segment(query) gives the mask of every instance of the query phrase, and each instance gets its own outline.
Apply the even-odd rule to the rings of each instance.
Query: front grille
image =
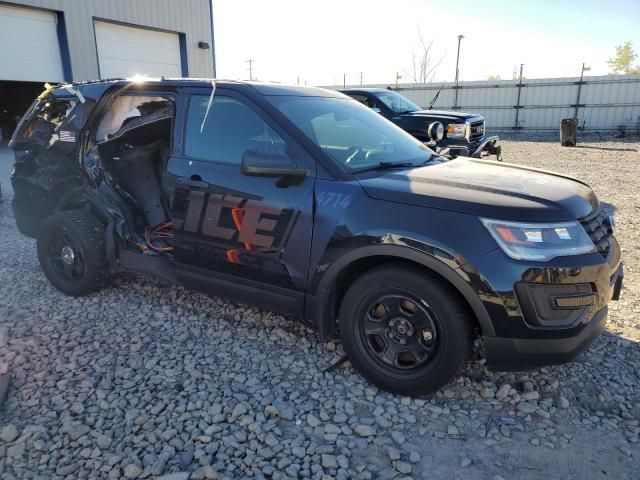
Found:
[[[591,239],[599,252],[605,257],[609,254],[611,230],[606,221],[606,214],[601,210],[599,210],[591,215],[582,219],[580,222]]]
[[[477,121],[470,124],[470,141],[478,140],[484,137],[485,131],[484,121]]]

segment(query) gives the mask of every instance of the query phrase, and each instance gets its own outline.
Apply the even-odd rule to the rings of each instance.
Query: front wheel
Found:
[[[446,384],[456,375],[467,360],[471,349],[471,322],[465,305],[455,290],[441,278],[434,274],[410,266],[392,265],[374,268],[358,279],[348,290],[342,302],[339,314],[340,334],[344,348],[354,367],[367,379],[382,389],[395,393],[415,396],[434,392]]]

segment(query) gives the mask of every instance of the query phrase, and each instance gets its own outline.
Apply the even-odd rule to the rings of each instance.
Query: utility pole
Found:
[[[461,33],[458,37],[457,59],[456,60],[455,83],[455,91],[454,110],[458,108],[458,101],[459,79],[459,62],[460,50],[461,40],[465,37]]]
[[[343,73],[343,88],[346,88],[346,73]]]
[[[300,78],[301,77],[297,76],[297,85],[300,85]]]
[[[578,86],[576,102],[575,108],[574,117],[577,121],[578,116],[578,112],[581,93],[581,89],[584,82],[583,83],[584,71],[588,71],[592,68],[585,65],[585,62],[583,62],[581,71],[580,80],[578,83]]]
[[[402,75],[398,72],[396,72],[396,76],[395,83],[396,91],[398,88],[398,82],[402,77]]]
[[[517,85],[518,89],[517,98],[517,102],[515,108],[516,109],[514,129],[518,129],[522,127],[519,126],[519,112],[521,108],[520,104],[521,96],[523,73],[523,68],[524,64],[520,64],[520,68],[519,81]]]
[[[360,84],[362,87],[363,83],[363,72],[360,72]]]
[[[252,69],[253,63],[256,61],[253,59],[249,59],[245,62],[249,64],[249,80],[253,80],[253,67]]]

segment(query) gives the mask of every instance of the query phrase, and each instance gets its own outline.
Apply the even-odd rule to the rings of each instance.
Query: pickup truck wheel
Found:
[[[340,333],[344,348],[354,367],[366,378],[379,387],[390,392],[412,396],[433,393],[450,381],[467,361],[471,350],[471,323],[467,311],[457,293],[450,285],[436,275],[407,266],[381,266],[371,270],[358,279],[346,292],[339,311]]]
[[[94,217],[89,213],[82,211],[64,211],[50,216],[43,224],[37,236],[37,251],[40,264],[45,275],[52,285],[65,294],[72,296],[81,296],[94,292],[103,285],[108,276],[108,265],[106,260],[105,243],[105,227]]]

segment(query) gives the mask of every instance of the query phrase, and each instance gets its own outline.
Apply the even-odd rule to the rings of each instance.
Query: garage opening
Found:
[[[49,82],[54,84],[64,80],[64,66],[59,39],[59,30],[61,19],[53,12],[14,5],[0,4],[0,131],[6,142],[15,128],[17,122],[32,102],[44,89],[44,83]]]
[[[181,52],[180,37],[178,33],[160,31],[95,20],[95,31],[99,68],[101,78],[128,78],[137,75],[142,75],[152,77],[173,77],[188,76],[188,72],[183,68],[183,60]]]
[[[44,89],[44,82],[0,81],[0,141],[8,141],[21,118],[31,104]]]

